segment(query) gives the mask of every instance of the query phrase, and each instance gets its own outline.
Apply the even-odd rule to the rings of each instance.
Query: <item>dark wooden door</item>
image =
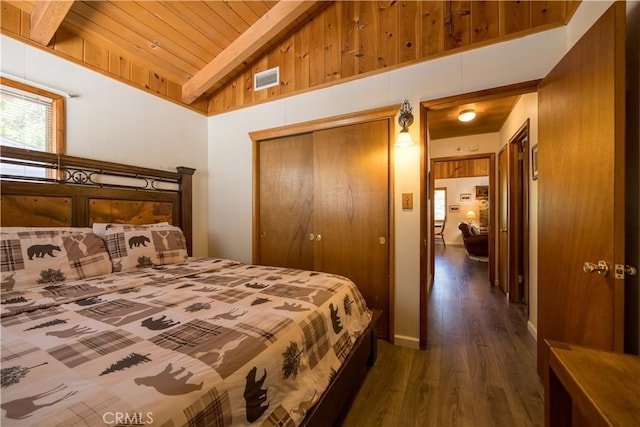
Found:
[[[498,195],[499,199],[498,210],[498,214],[499,218],[498,223],[499,228],[498,243],[498,283],[501,289],[508,295],[509,289],[509,233],[508,225],[509,219],[508,215],[509,211],[509,191],[508,168],[508,153],[507,146],[500,151],[498,159],[498,183],[499,191]]]
[[[387,119],[335,128],[314,132],[315,189],[315,230],[317,241],[315,247],[315,263],[316,269],[342,275],[353,280],[361,291],[370,308],[383,310],[378,325],[377,335],[382,338],[389,338],[390,299],[389,294],[389,126]]]
[[[313,178],[313,133],[309,133],[262,141],[259,146],[260,178],[259,182],[260,226],[258,262],[265,265],[284,266],[310,270],[314,268],[313,251],[313,241],[308,238],[313,231],[313,195],[314,189]]]
[[[538,369],[542,376],[545,364],[544,339],[552,339],[606,350],[623,351],[624,278],[614,278],[614,264],[624,264],[624,122],[625,100],[624,60],[626,19],[624,1],[613,5],[576,44],[539,85],[539,182],[539,274]],[[611,270],[606,276],[582,271],[585,262],[596,263],[604,261]]]

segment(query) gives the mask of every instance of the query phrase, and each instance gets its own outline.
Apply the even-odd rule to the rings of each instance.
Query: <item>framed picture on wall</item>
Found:
[[[460,209],[460,206],[458,205],[449,205],[449,212],[452,213],[459,213]]]
[[[486,200],[488,199],[489,191],[489,186],[487,185],[484,185],[480,186],[476,186],[476,200]]]
[[[460,196],[460,201],[462,202],[466,202],[471,201],[471,193],[461,193]]]
[[[537,144],[532,147],[531,154],[531,164],[532,176],[532,180],[537,180],[538,178],[538,146]]]

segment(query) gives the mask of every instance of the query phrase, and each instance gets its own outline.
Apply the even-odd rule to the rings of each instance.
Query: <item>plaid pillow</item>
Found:
[[[31,228],[20,232],[13,229],[7,233],[4,228],[0,234],[0,270],[2,277],[1,286],[3,291],[9,291],[50,284],[81,279],[108,274],[112,272],[111,262],[103,240],[93,233],[84,229],[51,229],[45,228],[35,229]]]
[[[149,267],[155,265],[173,264],[185,261],[187,257],[186,240],[180,228],[166,224],[136,225],[129,225],[113,224],[106,227],[104,238],[113,264],[113,271],[118,272],[134,268]]]

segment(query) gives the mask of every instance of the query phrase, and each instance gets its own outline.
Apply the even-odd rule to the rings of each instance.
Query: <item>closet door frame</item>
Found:
[[[394,325],[395,291],[395,228],[394,205],[394,156],[393,143],[396,132],[396,117],[400,107],[399,103],[390,106],[300,123],[248,133],[252,141],[253,159],[253,230],[252,255],[254,264],[258,262],[258,251],[260,240],[260,171],[259,143],[265,140],[328,129],[380,120],[388,120],[389,162],[389,191],[388,198],[389,204],[388,209],[389,231],[388,241],[389,269],[388,276],[389,296],[389,341],[393,343],[395,329]]]

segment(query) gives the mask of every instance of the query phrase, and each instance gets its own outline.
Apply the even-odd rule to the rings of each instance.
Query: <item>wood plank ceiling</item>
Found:
[[[1,0],[1,34],[15,38],[197,111],[211,115],[393,69],[468,49],[565,25],[577,7],[579,1],[335,1],[157,1]],[[254,92],[253,74],[276,66],[280,66],[280,85]]]
[[[519,98],[519,95],[508,96],[468,103],[452,105],[441,108],[431,108],[428,113],[429,135],[432,140],[496,132],[500,131],[514,106]],[[462,122],[458,120],[459,113],[466,110],[473,110],[476,114],[476,118],[469,122]]]

